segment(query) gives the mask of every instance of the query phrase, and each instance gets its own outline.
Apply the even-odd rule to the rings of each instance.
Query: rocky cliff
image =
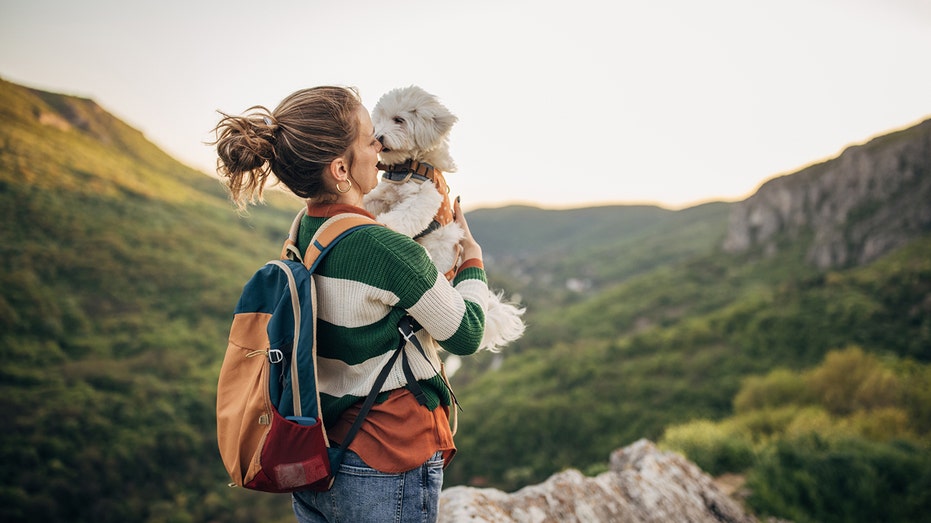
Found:
[[[723,246],[725,251],[735,253],[758,249],[764,255],[774,254],[785,244],[798,241],[807,242],[806,260],[820,268],[827,268],[864,264],[924,233],[931,231],[931,119],[918,125],[874,139],[865,144],[848,148],[837,158],[767,182],[752,196],[734,207]]]
[[[659,451],[650,441],[642,440],[616,451],[610,456],[610,470],[595,477],[586,477],[576,470],[568,470],[555,475],[539,485],[529,486],[511,494],[494,489],[481,489],[460,486],[447,489],[442,493],[439,521],[445,523],[531,523],[558,522],[562,523],[623,522],[665,523],[673,521],[706,522],[753,522],[757,520],[715,485],[712,480],[696,466],[677,454]]]

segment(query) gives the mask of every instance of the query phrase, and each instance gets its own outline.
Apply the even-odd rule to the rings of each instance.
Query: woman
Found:
[[[441,367],[437,347],[462,356],[477,351],[484,327],[486,285],[481,248],[473,238],[457,200],[454,217],[464,230],[460,268],[451,284],[437,271],[422,247],[411,239],[384,227],[369,227],[353,232],[332,250],[317,269],[318,323],[318,356],[322,410],[331,442],[338,444],[347,432],[382,363],[399,344],[398,320],[409,314],[424,328],[416,334],[426,351],[426,358],[415,349],[407,351],[414,376],[424,392],[419,401],[409,390],[400,364],[396,364],[379,398],[347,452],[332,489],[326,492],[303,491],[293,494],[293,506],[299,522],[336,521],[436,521],[444,468],[455,452],[449,421],[451,395],[437,369]],[[257,106],[244,116],[225,116],[217,126],[218,172],[225,178],[233,199],[241,208],[260,198],[271,173],[307,203],[307,216],[301,221],[298,246],[303,253],[313,234],[329,216],[348,212],[371,216],[363,207],[363,197],[378,184],[377,156],[382,146],[376,139],[370,116],[355,91],[340,87],[319,87],[299,91],[285,98],[273,112]]]

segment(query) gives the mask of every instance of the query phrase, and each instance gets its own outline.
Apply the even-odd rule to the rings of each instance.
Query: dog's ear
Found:
[[[450,132],[451,128],[458,120],[456,116],[444,110],[433,119],[433,125],[439,135],[443,136]]]

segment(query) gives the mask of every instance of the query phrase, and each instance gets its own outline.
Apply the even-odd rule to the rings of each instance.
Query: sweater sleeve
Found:
[[[388,289],[399,298],[395,306],[405,309],[446,351],[460,355],[472,354],[479,348],[484,330],[488,289],[484,270],[480,264],[472,264],[459,272],[451,283],[436,269],[423,247],[408,237],[386,229],[371,231],[381,248],[377,256],[385,260],[382,269]]]

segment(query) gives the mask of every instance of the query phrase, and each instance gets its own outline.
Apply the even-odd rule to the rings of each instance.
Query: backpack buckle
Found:
[[[399,332],[401,333],[403,338],[408,342],[410,342],[412,338],[414,338],[415,334],[411,331],[407,331],[402,327],[398,327]]]

